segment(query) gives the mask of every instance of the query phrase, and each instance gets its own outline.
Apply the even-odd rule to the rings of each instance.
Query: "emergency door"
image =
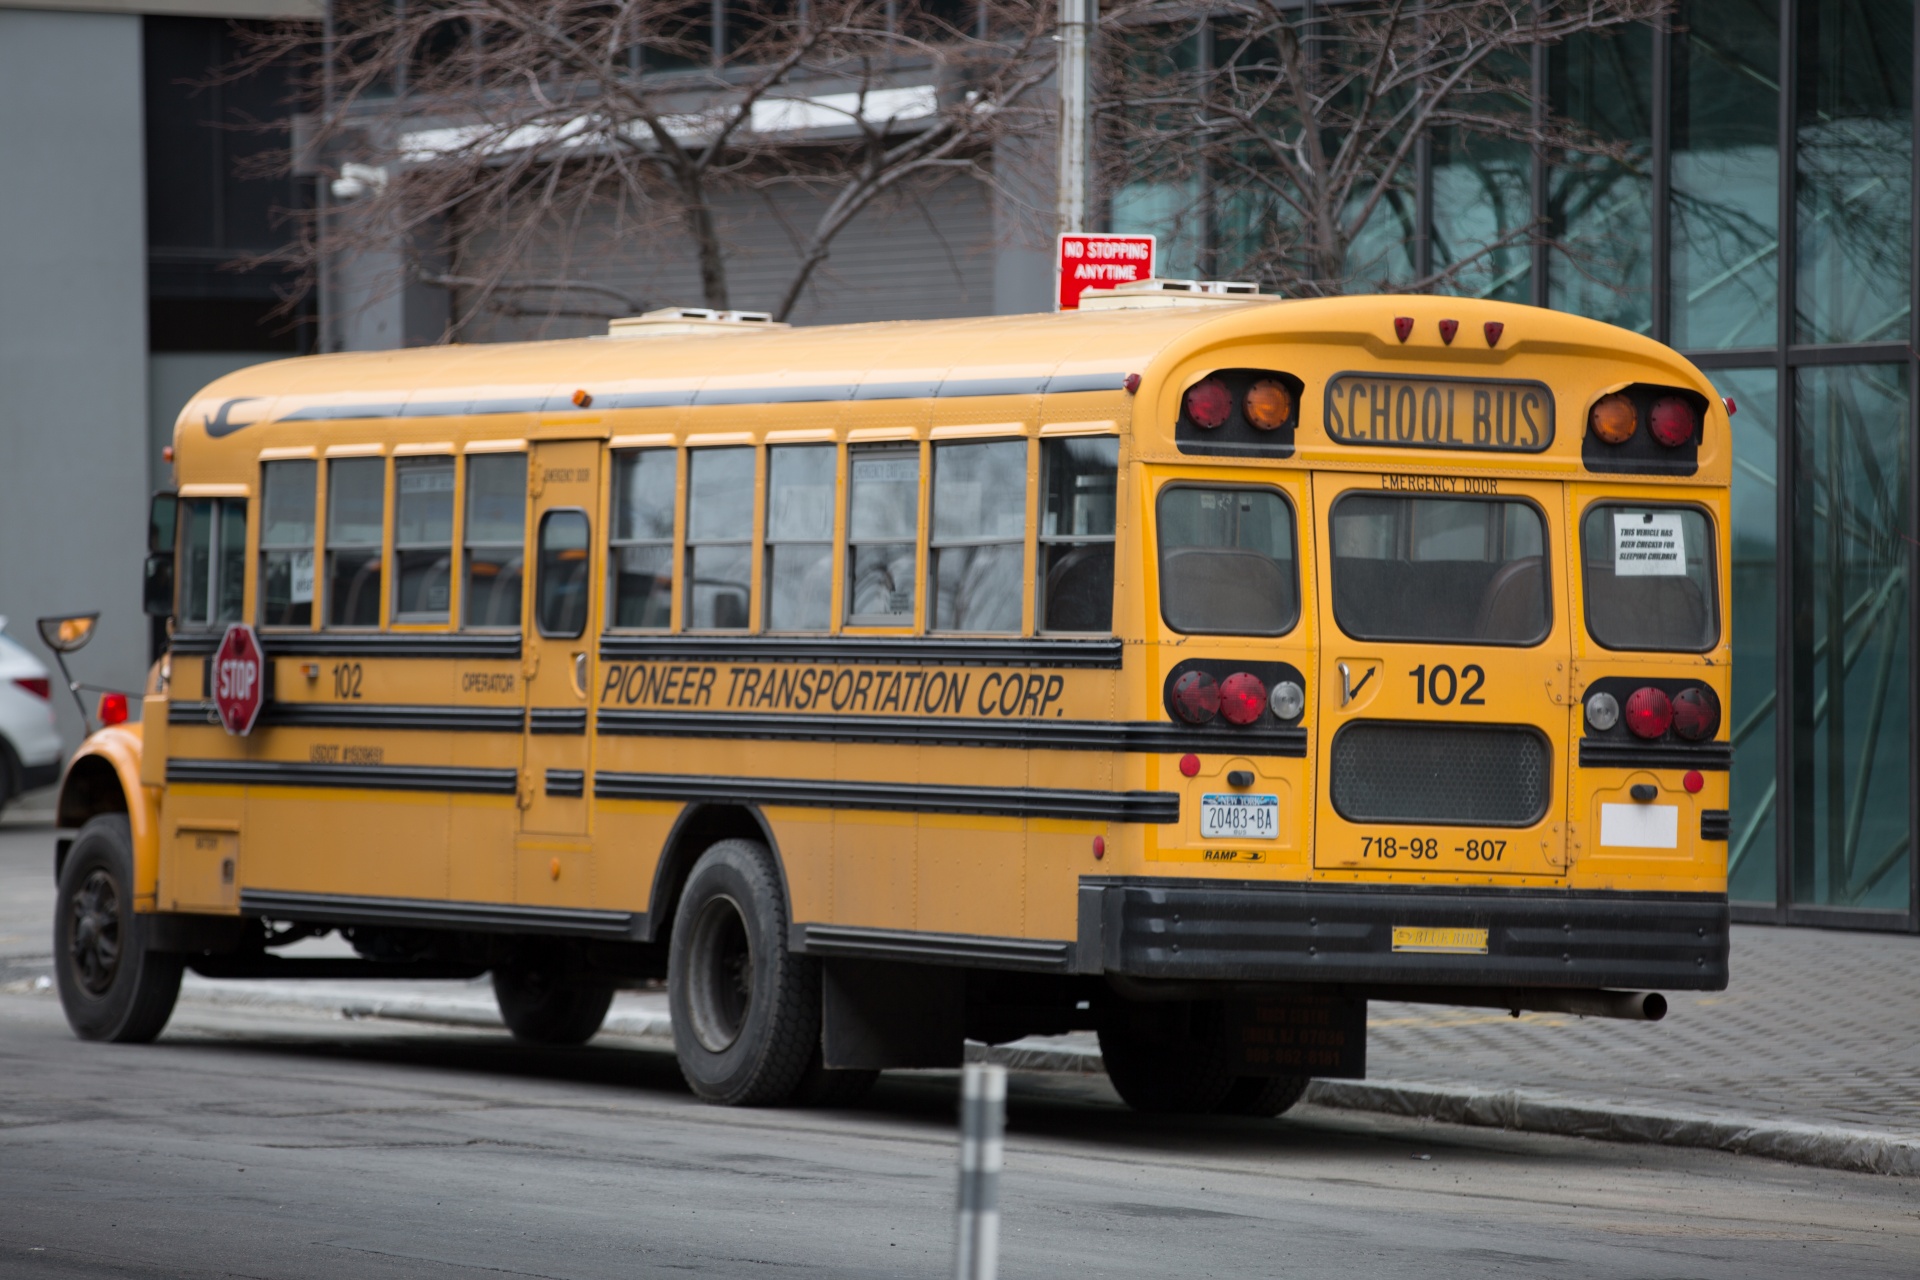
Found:
[[[1319,474],[1313,478],[1321,641],[1316,748],[1323,779],[1316,802],[1315,867],[1323,869],[1422,875],[1564,875],[1566,837],[1561,811],[1569,733],[1566,705],[1570,651],[1563,498],[1560,484],[1487,477]]]
[[[593,556],[601,453],[596,440],[535,443],[529,462],[532,586],[522,657],[528,716],[521,779],[522,881],[560,880],[573,853],[583,853],[591,814],[592,766],[589,691],[594,657],[592,644]],[[554,886],[544,884],[533,896],[542,901],[554,895]],[[575,837],[574,843],[532,840],[527,837]]]

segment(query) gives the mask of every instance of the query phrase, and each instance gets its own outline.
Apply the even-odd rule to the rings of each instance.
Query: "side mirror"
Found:
[[[94,613],[37,619],[37,626],[40,636],[48,648],[61,655],[76,652],[90,642],[99,614]]]
[[[169,492],[159,492],[151,496],[148,541],[148,553],[172,555],[175,547],[175,535],[178,499],[176,494]]]
[[[171,617],[174,607],[174,558],[171,552],[150,554],[144,562],[143,609],[147,615],[158,618]]]

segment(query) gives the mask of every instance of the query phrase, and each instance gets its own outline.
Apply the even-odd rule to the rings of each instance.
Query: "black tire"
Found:
[[[564,1046],[585,1044],[601,1029],[614,995],[612,985],[579,979],[569,974],[560,954],[527,957],[496,967],[491,977],[502,1020],[515,1038],[529,1044]]]
[[[678,1063],[691,1089],[703,1100],[726,1105],[769,1106],[792,1101],[819,1054],[821,993],[819,963],[788,952],[788,913],[776,865],[765,844],[731,838],[709,847],[692,870],[677,907],[669,953],[669,994]]]
[[[54,963],[61,1002],[70,1026],[81,1039],[126,1043],[146,1043],[158,1036],[170,1018],[181,983],[183,956],[148,950],[149,918],[133,912],[133,863],[129,822],[124,813],[95,816],[83,826],[70,849],[59,878],[54,921]]]
[[[791,1100],[799,1106],[833,1109],[851,1107],[860,1102],[875,1084],[880,1074],[877,1070],[829,1069],[824,1066],[820,1053],[817,1048]]]
[[[1291,1076],[1271,1077],[1240,1076],[1235,1080],[1222,1100],[1214,1109],[1217,1114],[1265,1118],[1277,1117],[1295,1105],[1303,1096],[1308,1083],[1308,1078]]]
[[[1097,1033],[1109,1081],[1129,1107],[1137,1111],[1162,1114],[1203,1114],[1215,1111],[1228,1096],[1237,1078],[1230,1070],[1225,1049],[1217,1036],[1206,1034],[1207,1008],[1199,1005],[1186,1009],[1176,1006],[1122,1007],[1103,1019]]]

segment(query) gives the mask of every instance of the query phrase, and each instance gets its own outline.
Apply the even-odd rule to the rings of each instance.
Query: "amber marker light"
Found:
[[[1264,379],[1254,383],[1245,395],[1244,410],[1247,420],[1258,430],[1269,431],[1282,427],[1291,419],[1293,412],[1293,396],[1286,386],[1272,379]]]
[[[580,408],[589,408],[592,402],[592,395],[584,389],[577,389],[571,397],[573,403]]]
[[[1624,394],[1615,393],[1602,398],[1590,411],[1589,426],[1594,435],[1606,443],[1616,445],[1624,442],[1633,435],[1637,425],[1635,407]]]

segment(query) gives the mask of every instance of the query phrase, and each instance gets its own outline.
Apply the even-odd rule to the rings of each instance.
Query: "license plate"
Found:
[[[1278,795],[1204,794],[1201,799],[1201,835],[1206,838],[1223,837],[1270,840],[1278,837]]]

